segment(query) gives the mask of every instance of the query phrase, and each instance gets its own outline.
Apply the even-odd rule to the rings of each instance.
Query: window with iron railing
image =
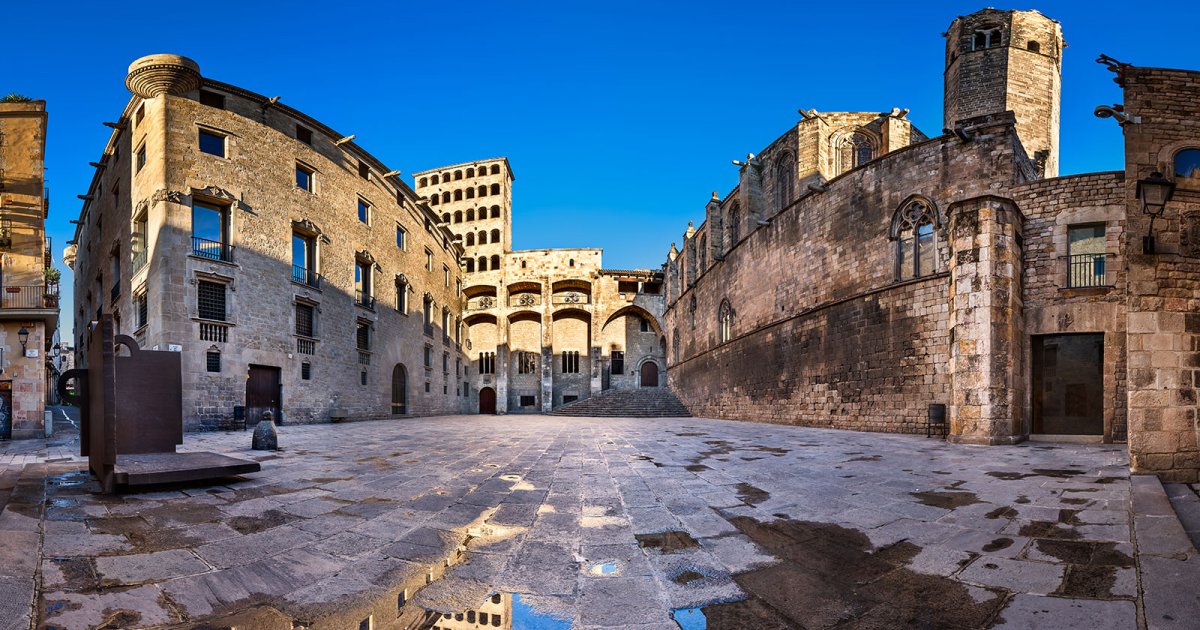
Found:
[[[312,305],[303,303],[295,303],[296,335],[309,338],[315,338],[315,310]]]
[[[144,213],[133,221],[131,240],[131,263],[134,271],[140,270],[146,263],[148,259],[147,234],[147,221],[146,216]]]
[[[218,282],[201,280],[197,283],[198,317],[202,319],[221,321],[226,321],[226,286]]]
[[[199,201],[193,201],[192,226],[192,253],[196,256],[213,260],[232,262],[232,247],[228,243],[228,215],[227,208]]]
[[[363,323],[358,323],[356,331],[356,346],[359,351],[370,351],[370,328],[369,324]]]
[[[1104,224],[1092,224],[1094,225],[1071,226],[1068,230],[1067,281],[1068,288],[1108,287],[1106,249],[1106,228]]]

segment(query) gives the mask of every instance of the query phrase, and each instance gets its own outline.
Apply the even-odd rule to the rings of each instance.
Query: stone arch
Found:
[[[664,332],[658,319],[642,307],[635,305],[626,305],[610,314],[605,320],[601,328],[602,331],[615,320],[628,315],[636,315],[649,322],[651,327],[657,335],[663,335]]]

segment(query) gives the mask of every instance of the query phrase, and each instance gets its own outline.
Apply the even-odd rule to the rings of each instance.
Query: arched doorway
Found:
[[[495,415],[496,411],[496,393],[494,389],[490,387],[484,387],[479,390],[479,414]]]
[[[391,413],[394,415],[403,415],[407,413],[407,377],[406,368],[401,364],[396,364],[393,369],[391,385],[392,389],[391,396]]]
[[[659,369],[656,363],[652,361],[648,361],[643,363],[640,369],[640,383],[641,387],[657,387],[659,384]]]

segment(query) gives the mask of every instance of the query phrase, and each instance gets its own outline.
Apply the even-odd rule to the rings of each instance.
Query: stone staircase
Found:
[[[549,413],[548,415],[582,417],[622,417],[641,418],[664,417],[691,417],[689,411],[670,390],[664,387],[622,390],[608,390],[593,395],[586,399],[560,406]]]

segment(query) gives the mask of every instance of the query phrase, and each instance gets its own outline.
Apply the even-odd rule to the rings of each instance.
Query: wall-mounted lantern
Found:
[[[30,333],[26,328],[22,326],[18,332],[18,338],[24,352],[27,348],[27,344]]]
[[[1148,177],[1137,182],[1136,194],[1141,203],[1143,213],[1150,215],[1151,219],[1147,234],[1143,239],[1143,254],[1155,254],[1155,241],[1153,233],[1153,227],[1155,219],[1162,215],[1168,202],[1172,196],[1175,186],[1173,182],[1165,178],[1161,172],[1155,171]]]

